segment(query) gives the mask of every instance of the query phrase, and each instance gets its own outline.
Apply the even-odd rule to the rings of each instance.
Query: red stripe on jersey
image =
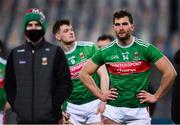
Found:
[[[134,62],[124,62],[114,63],[110,63],[106,64],[109,72],[113,74],[124,75],[132,74],[136,73],[140,73],[146,71],[150,69],[150,63],[146,61],[136,61]]]
[[[73,66],[70,66],[71,79],[79,78],[78,77],[78,75],[80,71],[85,64],[85,62],[82,62]]]
[[[0,78],[0,88],[3,88],[4,86],[4,82],[2,78]]]

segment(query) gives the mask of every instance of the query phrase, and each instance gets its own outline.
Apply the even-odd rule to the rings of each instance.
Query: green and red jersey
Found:
[[[0,111],[2,111],[6,101],[6,97],[5,92],[3,86],[4,88],[4,82],[5,70],[6,60],[4,60],[4,59],[0,57]]]
[[[97,50],[97,48],[94,43],[90,42],[82,41],[76,41],[74,49],[66,53],[66,56],[70,70],[71,74],[71,78],[73,83],[73,90],[71,95],[67,101],[76,104],[83,104],[91,101],[96,99],[96,98],[84,85],[80,80],[78,76],[79,73],[82,68],[86,63],[93,55]],[[93,76],[92,76],[97,85],[99,86],[100,82],[100,79],[96,72]]]
[[[163,55],[155,46],[140,39],[133,37],[133,41],[130,45],[126,46],[122,46],[118,44],[118,39],[114,40],[111,44],[101,49],[92,57],[92,61],[96,64],[99,65],[106,64],[110,79],[110,83],[111,83],[110,87],[117,88],[118,94],[119,92],[117,99],[114,101],[108,101],[108,104],[119,107],[132,107],[130,108],[139,107],[143,107],[147,105],[147,103],[141,104],[140,105],[140,100],[136,98],[136,94],[140,92],[142,90],[147,90],[148,88],[150,74],[150,70],[151,64],[149,63],[154,63],[164,56]]]

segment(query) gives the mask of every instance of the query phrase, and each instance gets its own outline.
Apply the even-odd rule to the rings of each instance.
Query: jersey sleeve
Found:
[[[164,55],[159,49],[154,46],[155,45],[150,44],[147,51],[147,57],[150,62],[154,63],[158,61],[158,60],[164,56]]]
[[[93,51],[92,51],[94,55],[98,50],[98,48],[94,43],[92,49],[93,47]]]
[[[93,56],[91,59],[94,63],[100,66],[101,65],[103,65],[104,61],[103,62],[103,57],[101,51],[101,49],[97,50],[97,51]]]
[[[93,43],[90,43],[89,46],[85,46],[84,49],[85,49],[84,52],[86,52],[89,56],[90,54],[90,59],[98,50],[97,46]]]

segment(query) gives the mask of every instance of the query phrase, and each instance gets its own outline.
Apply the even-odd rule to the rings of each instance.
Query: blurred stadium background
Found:
[[[2,46],[0,43],[0,46],[4,48],[4,57],[7,58],[8,52],[13,48],[24,42],[24,35],[22,31],[22,18],[24,14],[26,9],[33,7],[37,7],[44,11],[48,22],[48,28],[46,34],[46,39],[52,43],[57,44],[57,42],[52,34],[52,26],[57,19],[66,18],[70,19],[72,21],[76,36],[77,40],[90,40],[95,42],[98,36],[104,33],[114,34],[113,33],[111,28],[112,24],[112,15],[115,10],[120,9],[127,9],[132,12],[135,24],[135,30],[134,35],[140,38],[148,41],[158,47],[168,58],[172,60],[174,54],[180,47],[180,0],[0,0],[0,39],[2,42]],[[158,102],[155,111],[153,115],[153,123],[171,123],[171,89],[166,96]],[[160,75],[154,68],[152,71],[152,79],[151,83],[154,89],[157,88]]]

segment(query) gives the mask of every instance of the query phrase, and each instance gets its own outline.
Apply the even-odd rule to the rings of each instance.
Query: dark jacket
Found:
[[[69,96],[72,90],[72,85],[70,77],[70,73],[64,53],[60,47],[55,46],[43,40],[38,45],[34,46],[27,42],[24,44],[12,50],[8,58],[6,67],[5,82],[5,90],[7,95],[7,99],[11,105],[13,111],[17,113],[17,118],[19,123],[56,123],[61,117],[61,105],[65,99]]]
[[[176,124],[180,124],[180,48],[176,53],[174,57],[175,67],[177,74],[177,76],[174,83],[172,91],[172,101],[171,108],[172,114],[171,112],[172,118],[172,119]]]

